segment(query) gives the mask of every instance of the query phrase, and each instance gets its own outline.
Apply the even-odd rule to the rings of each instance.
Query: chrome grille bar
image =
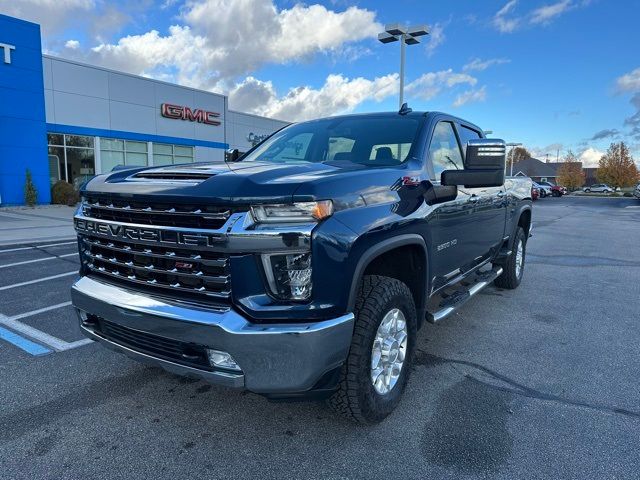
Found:
[[[134,208],[129,205],[122,206],[116,206],[113,204],[103,205],[97,201],[93,203],[87,201],[84,206],[88,207],[93,211],[94,209],[99,210],[118,211],[126,213],[158,215],[167,215],[174,214],[182,216],[191,216],[208,219],[219,220],[227,220],[231,214],[231,210],[226,210],[219,212],[204,212],[200,209],[197,209],[189,211],[181,211],[177,210],[173,207],[166,209],[155,209],[151,207],[141,208]]]
[[[155,273],[182,278],[196,279],[216,285],[220,285],[225,286],[229,284],[229,275],[216,276],[206,275],[201,271],[193,272],[184,272],[174,268],[170,270],[159,268],[152,264],[145,266],[136,265],[133,261],[121,262],[114,257],[108,258],[100,254],[93,254],[89,251],[85,251],[84,254],[93,261],[99,261],[125,269],[130,269]]]
[[[165,253],[159,253],[151,248],[141,248],[136,245],[120,244],[124,246],[119,246],[112,242],[105,242],[95,239],[85,237],[81,240],[87,245],[120,253],[138,255],[150,258],[178,261],[191,262],[196,262],[202,265],[211,267],[224,268],[228,267],[228,258],[211,259],[207,258],[203,258],[200,254],[196,254],[189,256],[178,255],[173,251],[167,249]]]
[[[91,263],[86,263],[86,266],[92,271],[122,281],[122,280],[143,286],[164,289],[175,292],[182,292],[192,294],[199,293],[212,298],[228,300],[230,297],[230,291],[212,292],[206,291],[205,287],[195,288],[183,287],[181,284],[167,284],[159,282],[156,280],[143,280],[133,276],[125,276],[116,271],[110,271],[105,268],[107,267],[99,267]]]

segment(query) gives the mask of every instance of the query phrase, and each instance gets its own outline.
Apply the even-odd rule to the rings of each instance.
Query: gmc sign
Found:
[[[161,104],[161,115],[166,118],[183,120],[217,126],[221,125],[220,121],[216,120],[216,118],[220,117],[220,113],[207,111],[202,109],[192,109],[188,107],[165,103]]]

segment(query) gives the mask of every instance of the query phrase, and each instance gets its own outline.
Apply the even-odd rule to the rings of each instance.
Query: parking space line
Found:
[[[16,315],[10,317],[0,314],[0,324],[5,326],[30,338],[50,347],[59,352],[69,350],[92,343],[94,341],[88,338],[79,340],[72,342],[67,342],[42,331],[25,324],[18,320],[45,312],[65,307],[71,305],[71,302],[69,301]]]
[[[49,311],[65,307],[71,305],[71,301],[67,301],[62,303],[42,308],[10,317],[13,320],[17,320],[25,318]]]
[[[33,263],[52,260],[73,256],[78,255],[78,251],[73,253],[53,256],[44,258],[28,260],[19,262],[11,263],[13,264],[0,265],[0,269]]]
[[[50,247],[75,244],[78,242],[76,241],[68,241],[70,242],[65,242],[36,246],[20,247],[8,249],[0,250],[0,254],[3,253],[13,252],[34,249],[46,248]]]
[[[4,328],[0,327],[0,339],[4,340],[10,343],[28,353],[35,356],[45,355],[46,354],[51,353],[51,350],[20,336],[13,332]]]
[[[28,337],[46,345],[58,351],[63,351],[68,343],[49,334],[6,316],[0,314],[0,324],[9,328],[14,331],[22,334]]]
[[[22,282],[15,284],[0,287],[0,291],[8,290],[14,288],[20,287],[37,283],[55,279],[65,277],[65,276],[76,275],[78,274],[77,270],[60,274],[33,280],[29,281]]]

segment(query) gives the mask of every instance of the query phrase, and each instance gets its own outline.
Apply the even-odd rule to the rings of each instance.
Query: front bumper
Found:
[[[129,290],[88,277],[82,277],[71,288],[72,303],[77,310],[109,321],[125,328],[176,341],[202,346],[230,353],[243,371],[237,372],[197,368],[158,357],[108,338],[81,321],[81,328],[84,334],[108,347],[141,361],[154,364],[174,373],[202,378],[212,383],[241,388],[264,394],[285,394],[306,392],[313,388],[324,374],[340,366],[346,360],[353,332],[354,316],[349,314],[337,318],[309,323],[275,324],[252,324],[231,308],[215,311],[203,307],[180,304]]]

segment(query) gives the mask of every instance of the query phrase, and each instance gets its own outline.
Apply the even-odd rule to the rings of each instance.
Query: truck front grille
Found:
[[[94,316],[90,327],[98,334],[118,344],[139,352],[184,365],[206,370],[213,370],[208,360],[207,354],[204,346],[192,343],[183,342],[129,328]]]
[[[83,266],[92,274],[105,278],[113,282],[141,288],[148,288],[174,294],[183,294],[195,299],[216,300],[228,301],[231,295],[230,288],[229,259],[227,255],[219,252],[199,251],[168,247],[141,245],[88,235],[80,237],[80,246]]]
[[[90,195],[83,204],[83,211],[84,215],[95,219],[134,224],[205,229],[218,229],[222,227],[234,211],[247,211],[249,208],[196,205],[182,205],[137,201],[130,201],[121,197],[104,195]]]

